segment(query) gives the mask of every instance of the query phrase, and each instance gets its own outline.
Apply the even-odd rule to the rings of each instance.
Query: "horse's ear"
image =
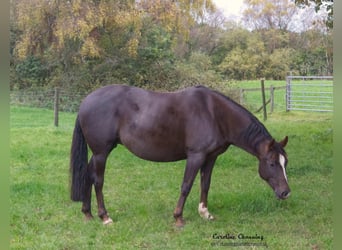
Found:
[[[281,141],[279,143],[283,148],[287,145],[288,141],[288,136],[284,136],[286,137]]]

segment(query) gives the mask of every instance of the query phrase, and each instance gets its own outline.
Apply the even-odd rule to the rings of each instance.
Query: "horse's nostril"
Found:
[[[284,191],[283,193],[282,191],[281,197],[283,198],[287,198],[289,196],[290,192],[288,191]]]

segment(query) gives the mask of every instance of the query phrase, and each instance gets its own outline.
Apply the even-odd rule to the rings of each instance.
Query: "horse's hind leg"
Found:
[[[91,158],[89,162],[88,167],[87,175],[85,181],[86,181],[85,190],[85,194],[82,207],[82,212],[84,213],[87,220],[92,219],[93,217],[91,213],[91,197],[93,180],[92,179],[92,173],[94,170],[93,158]]]
[[[108,224],[113,222],[111,218],[108,215],[104,203],[103,190],[102,192],[104,181],[105,165],[108,154],[102,155],[103,154],[99,154],[97,155],[93,155],[93,161],[95,168],[94,172],[93,173],[93,177],[96,195],[98,208],[98,216],[102,219],[103,223],[104,224]]]

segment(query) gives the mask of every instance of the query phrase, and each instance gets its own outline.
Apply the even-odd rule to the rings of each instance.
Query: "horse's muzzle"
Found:
[[[284,190],[286,191],[278,192],[276,191],[275,193],[278,199],[284,200],[288,198],[290,195],[291,191],[289,190]]]

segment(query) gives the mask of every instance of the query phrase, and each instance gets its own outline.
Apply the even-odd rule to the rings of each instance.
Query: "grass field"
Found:
[[[107,163],[104,191],[107,209],[114,221],[113,225],[103,226],[98,218],[89,222],[84,221],[80,203],[73,203],[69,197],[69,181],[68,168],[71,139],[76,113],[61,113],[58,129],[53,126],[53,111],[48,110],[20,107],[11,107],[11,125],[10,208],[11,249],[134,249],[138,248],[151,249],[209,249],[218,246],[222,249],[262,249],[267,247],[271,249],[332,249],[333,232],[332,227],[332,114],[292,112],[277,112],[270,115],[265,125],[273,136],[280,141],[286,134],[290,137],[287,149],[289,161],[287,174],[292,193],[289,199],[281,202],[275,198],[273,192],[257,174],[257,159],[237,148],[231,148],[219,158],[214,169],[209,197],[209,210],[217,219],[213,221],[205,221],[198,216],[197,209],[199,198],[199,182],[197,178],[185,206],[184,213],[187,224],[183,229],[175,229],[172,214],[178,198],[184,167],[184,161],[173,163],[154,163],[138,159],[121,146],[113,151]],[[241,239],[241,235],[254,236],[259,239]],[[96,203],[93,198],[93,211],[96,215]],[[229,235],[231,239],[216,239]]]

